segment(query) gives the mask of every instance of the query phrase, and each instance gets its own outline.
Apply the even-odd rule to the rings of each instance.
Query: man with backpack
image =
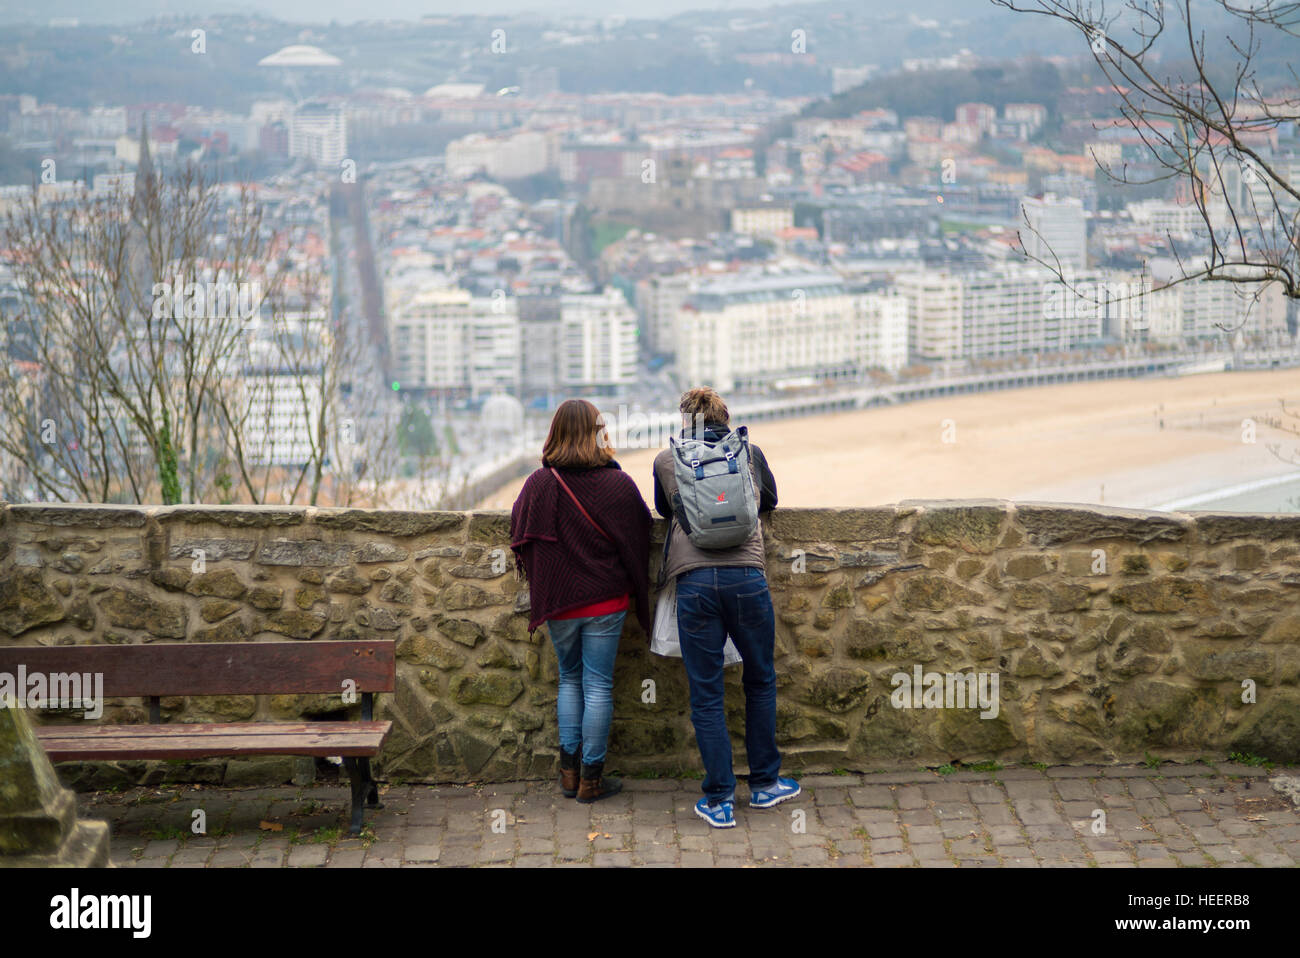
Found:
[[[775,481],[760,449],[749,444],[746,427],[731,431],[727,405],[712,388],[704,387],[686,391],[679,406],[683,419],[683,435],[657,456],[653,467],[656,510],[669,521],[660,583],[676,578],[678,635],[689,682],[693,723],[706,774],[695,812],[716,828],[734,827],[735,788],[731,744],[724,713],[724,644],[729,634],[742,659],[746,707],[746,738],[751,808],[768,808],[797,796],[801,789],[796,781],[779,777],[780,756],[775,739],[776,697],[774,612],[765,576],[765,553],[758,513],[770,511],[778,503]]]

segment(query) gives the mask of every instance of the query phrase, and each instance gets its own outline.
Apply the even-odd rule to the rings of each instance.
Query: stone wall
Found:
[[[768,571],[777,616],[778,734],[788,769],[865,769],[993,760],[1059,763],[1183,759],[1247,752],[1278,760],[1300,761],[1300,516],[1160,512],[994,500],[914,500],[872,509],[778,509],[765,524]],[[399,512],[295,508],[10,505],[0,513],[0,641],[19,645],[390,638],[398,641],[398,690],[380,697],[379,713],[395,725],[378,767],[389,780],[458,781],[548,776],[556,768],[555,658],[543,631],[527,633],[527,588],[515,576],[505,512]],[[651,656],[639,627],[629,621],[617,667],[610,765],[632,772],[698,769],[681,661]],[[319,718],[346,710],[338,697],[283,696],[164,699],[163,716],[171,721]],[[985,672],[999,680],[999,710],[895,707],[896,673],[912,674]],[[288,777],[292,761],[63,767],[65,779],[81,783],[190,777],[230,783]],[[740,667],[728,669],[728,716],[743,763]],[[110,702],[103,721],[145,722],[143,701]],[[40,721],[79,721],[74,716],[44,712]]]

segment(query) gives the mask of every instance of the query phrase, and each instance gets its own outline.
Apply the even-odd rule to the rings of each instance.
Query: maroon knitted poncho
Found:
[[[651,634],[648,575],[651,516],[633,480],[612,460],[604,467],[559,470],[569,488],[613,542],[601,535],[558,484],[544,459],[542,466],[528,477],[512,509],[510,537],[518,568],[528,579],[531,600],[530,633],[548,619],[585,605],[629,595],[634,601],[637,618],[647,635]]]

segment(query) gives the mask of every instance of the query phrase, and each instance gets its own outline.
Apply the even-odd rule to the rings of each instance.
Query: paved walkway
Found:
[[[552,781],[477,786],[392,786],[383,790],[384,810],[369,813],[362,838],[348,838],[344,818],[348,795],[342,785],[246,789],[182,786],[79,795],[80,814],[111,821],[114,864],[145,867],[714,866],[1138,867],[1295,866],[1300,862],[1300,813],[1269,780],[1270,773],[1249,766],[1225,765],[1011,768],[990,772],[912,772],[802,776],[803,795],[772,810],[750,810],[741,784],[736,829],[713,830],[693,814],[698,780],[626,780],[625,793],[587,807],[561,797]],[[207,835],[192,834],[196,809],[204,810]]]

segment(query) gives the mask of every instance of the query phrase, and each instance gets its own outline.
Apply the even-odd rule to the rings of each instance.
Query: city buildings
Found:
[[[659,355],[672,353],[676,349],[675,334],[676,317],[683,302],[700,287],[701,277],[691,271],[667,275],[646,277],[636,284],[636,304],[643,340],[650,353]]]
[[[899,296],[849,288],[838,274],[822,272],[795,272],[779,274],[738,275],[703,283],[681,304],[674,330],[677,378],[682,385],[707,383],[721,390],[777,388],[799,382],[810,384],[857,380],[868,367],[899,369],[906,361],[906,302]]]
[[[897,277],[896,287],[908,305],[908,338],[911,352],[922,359],[939,360],[954,360],[962,357],[962,290],[960,279],[944,273],[926,271],[905,273]]]
[[[1102,339],[1148,339],[1141,317],[1141,286],[1138,277],[1116,273],[1077,273],[1065,283],[1045,268],[1027,264],[1005,263],[992,268],[969,270],[929,270],[898,275],[897,288],[908,304],[911,348],[915,357],[922,361],[973,360],[1046,352],[1062,352],[1099,343]]]
[[[510,135],[488,135],[477,133],[455,140],[446,148],[446,169],[452,176],[465,177],[481,172],[498,179],[518,179],[538,174],[554,166],[550,141],[543,132],[526,130]]]
[[[793,226],[793,208],[772,204],[738,207],[731,209],[731,228],[732,232],[758,235],[770,235],[778,233]]]
[[[1047,194],[1040,196],[1026,196],[1022,201],[1024,220],[1020,231],[1025,254],[1033,261],[1047,264],[1048,268],[1081,272],[1087,267],[1087,228],[1082,202],[1076,198]]]
[[[428,390],[441,395],[475,399],[498,392],[518,394],[521,384],[522,339],[517,300],[505,296],[475,297],[465,290],[452,287],[419,290],[393,305],[390,312],[390,330],[395,376],[403,389]]]
[[[310,100],[294,109],[288,122],[288,152],[290,156],[307,158],[320,168],[337,169],[347,154],[347,137],[346,118],[341,106]]]
[[[638,362],[638,338],[636,314],[618,289],[610,287],[599,293],[563,295],[560,299],[558,334],[559,386],[608,393],[630,385],[635,381]]]

